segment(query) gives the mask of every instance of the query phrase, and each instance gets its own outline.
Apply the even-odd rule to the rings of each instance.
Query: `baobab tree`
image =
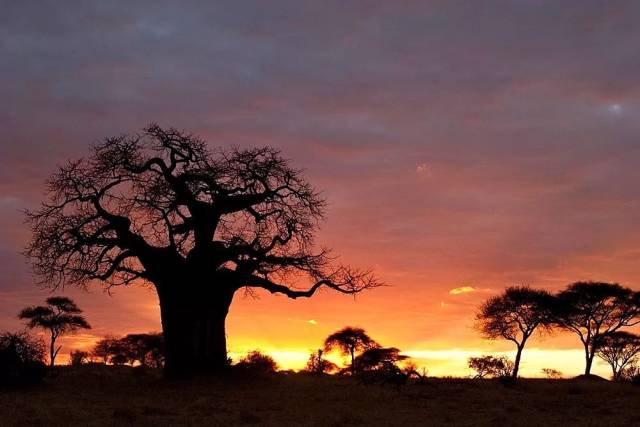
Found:
[[[512,377],[517,379],[523,349],[527,341],[538,328],[548,328],[553,322],[553,295],[543,290],[533,289],[526,286],[508,287],[502,294],[490,298],[481,305],[476,317],[476,327],[486,339],[502,338],[513,342],[516,346],[516,354],[513,366]]]
[[[556,306],[555,321],[561,328],[576,333],[584,347],[585,355],[585,375],[590,375],[593,360],[604,336],[623,328],[635,325],[640,322],[640,293],[616,284],[599,282],[577,282],[570,285],[564,290],[558,294],[558,302]]]
[[[603,336],[601,342],[596,351],[596,354],[610,365],[612,369],[612,377],[614,381],[620,380],[622,372],[631,363],[635,361],[640,353],[640,336],[623,331],[616,331]]]
[[[50,343],[49,348],[50,366],[54,367],[55,359],[61,348],[61,346],[56,347],[56,341],[61,335],[74,332],[80,329],[90,329],[91,327],[84,317],[80,314],[82,311],[72,300],[66,297],[51,297],[46,299],[46,306],[35,306],[24,308],[18,315],[19,319],[27,320],[27,328],[39,328],[47,330],[50,334]]]
[[[356,369],[356,365],[355,361],[357,352],[361,352],[379,346],[374,340],[370,338],[362,328],[346,327],[328,336],[324,343],[324,349],[328,352],[338,348],[344,356],[350,356],[350,365],[351,375],[355,374]]]
[[[309,297],[325,287],[346,294],[352,294],[380,285],[371,273],[336,264],[327,249],[315,250],[314,239],[326,203],[296,169],[273,148],[212,150],[199,138],[177,130],[151,125],[138,135],[108,138],[96,146],[88,157],[65,164],[48,180],[48,199],[40,209],[27,213],[34,235],[26,253],[42,283],[54,288],[66,283],[86,288],[93,280],[110,287],[145,282],[156,289],[159,300],[165,345],[165,374],[178,376],[219,371],[227,366],[225,321],[235,293],[241,289],[262,289],[292,298]]]

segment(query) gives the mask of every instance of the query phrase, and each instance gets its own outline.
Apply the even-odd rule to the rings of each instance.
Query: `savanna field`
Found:
[[[533,426],[568,425],[593,426],[631,426],[640,424],[640,386],[599,380],[560,380],[522,379],[515,383],[492,380],[450,379],[429,379],[422,383],[399,385],[365,384],[358,380],[343,377],[280,373],[260,378],[245,377],[172,382],[163,380],[158,372],[127,367],[89,366],[59,367],[38,386],[0,391],[0,412],[3,426],[59,426],[76,425],[99,426],[217,426],[240,425],[301,426],[406,425],[493,426],[510,425]]]

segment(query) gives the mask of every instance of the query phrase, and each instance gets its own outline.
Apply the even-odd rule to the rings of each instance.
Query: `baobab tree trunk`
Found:
[[[196,287],[180,288],[176,291],[158,288],[165,347],[165,377],[184,377],[208,374],[219,374],[228,368],[226,341],[225,322],[233,296],[233,291]]]

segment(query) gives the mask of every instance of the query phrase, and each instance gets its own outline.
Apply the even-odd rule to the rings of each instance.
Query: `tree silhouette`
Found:
[[[355,358],[357,353],[374,347],[378,347],[378,345],[374,340],[370,338],[362,328],[347,327],[335,332],[326,338],[324,345],[326,351],[328,352],[334,349],[340,350],[343,355],[350,356],[351,363],[350,368],[352,374],[355,374],[356,369]]]
[[[26,253],[42,283],[54,288],[65,283],[85,287],[93,280],[103,281],[109,287],[145,281],[155,287],[159,298],[166,353],[165,372],[169,375],[183,375],[224,369],[227,365],[225,322],[235,291],[261,289],[293,298],[310,297],[325,287],[348,295],[380,285],[370,272],[332,264],[328,249],[314,250],[314,237],[326,203],[296,169],[273,148],[211,150],[197,137],[172,129],[151,125],[139,135],[108,138],[94,148],[90,156],[63,166],[48,181],[49,200],[39,210],[27,213],[34,234]],[[306,289],[299,288],[302,277],[311,283]]]
[[[254,375],[267,375],[276,372],[278,368],[278,365],[272,357],[257,350],[253,350],[243,357],[235,366],[237,369],[245,371]]]
[[[474,378],[497,377],[507,377],[511,376],[514,368],[514,363],[505,356],[497,357],[489,355],[483,355],[485,356],[471,357],[468,360],[468,367],[477,372]]]
[[[51,297],[46,299],[46,306],[34,306],[25,308],[19,313],[18,317],[24,320],[28,320],[27,325],[28,328],[41,328],[50,332],[50,367],[54,366],[56,357],[62,346],[55,347],[56,340],[62,335],[75,332],[79,329],[90,329],[91,327],[84,317],[79,313],[83,313],[72,300],[66,297]]]
[[[603,335],[600,343],[596,350],[596,354],[611,366],[613,375],[613,380],[617,381],[621,379],[621,375],[624,370],[629,364],[634,362],[640,352],[640,337],[634,334],[622,331],[618,331]]]
[[[79,350],[73,350],[69,353],[70,365],[75,366],[79,366],[85,364],[89,361],[89,353],[85,351]]]
[[[640,294],[617,284],[598,282],[577,282],[570,285],[563,291],[558,294],[558,302],[555,308],[555,322],[561,327],[578,335],[584,347],[585,353],[585,375],[590,375],[593,359],[604,335],[614,332],[623,327],[632,326],[640,322]]]
[[[337,366],[332,362],[328,360],[323,357],[324,352],[322,349],[318,349],[316,353],[311,353],[306,366],[305,370],[310,373],[318,375],[322,375],[336,370]]]
[[[3,331],[0,335],[0,385],[9,384],[22,384],[39,382],[44,376],[46,372],[45,358],[46,350],[45,344],[39,339],[34,339],[25,332],[13,333]]]
[[[116,365],[129,364],[133,365],[136,363],[143,367],[161,368],[164,363],[164,356],[163,352],[164,342],[162,334],[158,333],[143,333],[141,334],[129,334],[120,338],[111,336],[103,338],[96,343],[92,352],[92,356],[101,358],[105,364],[112,363]]]
[[[482,304],[476,316],[476,327],[485,338],[492,339],[502,338],[514,342],[517,348],[512,377],[517,379],[522,352],[527,341],[537,328],[550,326],[553,319],[553,296],[544,290],[539,290],[524,286],[508,287],[502,294],[490,298]]]
[[[399,371],[397,363],[408,359],[408,356],[400,354],[400,349],[393,347],[386,348],[382,347],[370,347],[365,350],[355,358],[355,364],[357,371],[379,370],[394,371]]]
[[[155,368],[162,367],[164,362],[164,340],[162,334],[158,333],[145,333],[141,334],[129,334],[121,339],[123,346],[127,347],[132,362],[138,362],[141,366],[145,367],[149,366]]]
[[[107,336],[97,341],[91,353],[92,357],[101,358],[104,364],[109,363],[111,358],[113,354],[114,343],[119,339],[112,336]]]

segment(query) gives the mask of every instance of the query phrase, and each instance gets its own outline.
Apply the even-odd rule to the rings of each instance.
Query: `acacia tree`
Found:
[[[351,374],[355,374],[356,368],[355,357],[356,359],[356,352],[360,352],[372,348],[379,346],[374,340],[370,338],[362,328],[347,327],[335,332],[326,338],[324,345],[326,351],[328,352],[334,349],[339,349],[344,356],[349,355],[351,362],[350,366]]]
[[[585,376],[590,374],[594,357],[605,335],[610,334],[624,327],[632,326],[640,322],[640,293],[616,284],[599,282],[577,282],[570,285],[564,290],[558,294],[558,304],[556,304],[555,321],[559,326],[578,335],[584,347],[585,353]]]
[[[155,287],[159,300],[166,351],[165,374],[182,375],[223,369],[227,364],[225,322],[234,294],[241,289],[262,289],[292,298],[310,297],[323,287],[351,295],[379,284],[371,273],[333,264],[328,249],[314,250],[314,237],[326,203],[296,169],[273,148],[212,150],[199,138],[176,130],[150,125],[139,135],[108,138],[94,148],[90,156],[62,166],[48,181],[48,199],[38,211],[26,212],[34,234],[26,254],[44,284],[55,288],[65,283],[85,287],[92,281],[101,281],[109,287],[145,282]],[[304,276],[311,284],[302,289]]]
[[[66,297],[51,297],[46,299],[46,306],[34,306],[25,308],[19,313],[18,317],[24,320],[28,320],[27,325],[28,328],[41,328],[50,332],[50,366],[54,367],[55,359],[61,348],[61,346],[56,347],[56,341],[61,335],[74,332],[80,329],[90,329],[91,327],[84,317],[79,313],[83,313],[72,300]]]
[[[526,286],[508,287],[502,294],[490,298],[481,305],[476,317],[476,327],[485,338],[492,339],[502,338],[513,342],[516,346],[516,354],[513,366],[512,377],[517,379],[522,352],[529,337],[540,327],[547,328],[551,325],[553,318],[553,296],[544,290],[533,289]]]
[[[622,331],[618,331],[607,334],[603,336],[601,342],[596,351],[597,355],[611,366],[614,381],[620,380],[622,372],[631,363],[635,361],[640,351],[640,337],[634,334]]]

